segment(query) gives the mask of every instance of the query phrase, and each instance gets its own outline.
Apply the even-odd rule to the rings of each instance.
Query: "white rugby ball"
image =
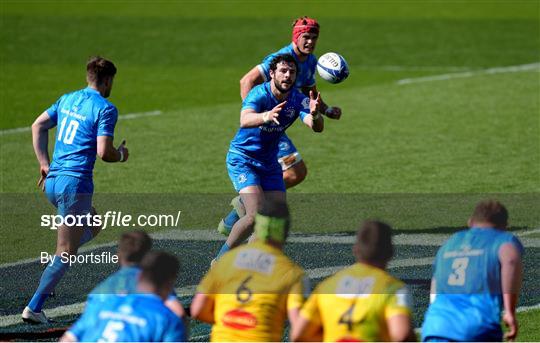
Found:
[[[343,81],[347,78],[349,74],[349,70],[348,65],[344,58],[340,55],[336,53],[332,52],[328,52],[321,56],[318,60],[317,66],[317,70],[320,76],[325,80],[329,82],[334,84],[339,83]]]

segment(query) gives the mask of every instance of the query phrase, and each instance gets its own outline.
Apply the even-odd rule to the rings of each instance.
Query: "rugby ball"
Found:
[[[339,83],[343,81],[348,77],[349,73],[348,65],[344,58],[340,55],[336,53],[332,52],[328,52],[321,56],[318,60],[317,66],[317,70],[320,76],[325,80],[331,83],[335,84]]]

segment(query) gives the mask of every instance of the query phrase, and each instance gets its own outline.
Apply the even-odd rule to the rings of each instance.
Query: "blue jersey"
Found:
[[[508,243],[515,245],[518,250],[523,254],[523,247],[520,241],[512,234],[501,230],[481,228],[472,228],[454,234],[439,250],[436,257],[434,275],[436,294],[435,299],[426,313],[422,329],[422,338],[437,337],[460,341],[486,341],[502,339],[502,331],[500,325],[500,316],[503,304],[502,299],[499,250],[502,245]]]
[[[98,91],[89,87],[84,89],[63,95],[56,103],[46,110],[50,118],[57,126],[53,160],[50,166],[49,176],[64,175],[79,177],[91,177],[97,153],[97,136],[113,136],[118,114],[116,107],[102,96]]]
[[[315,55],[309,54],[307,58],[304,62],[300,62],[295,52],[294,53],[293,42],[278,51],[269,55],[265,57],[262,63],[258,65],[258,69],[263,76],[266,82],[270,80],[270,64],[273,58],[278,55],[285,54],[289,54],[293,56],[298,64],[299,70],[298,69],[295,85],[296,88],[311,87],[315,85],[315,72],[317,64],[317,59]]]
[[[141,269],[136,266],[125,266],[108,277],[94,288],[90,293],[88,297],[89,302],[97,300],[98,301],[107,301],[110,295],[123,295],[140,293],[137,289],[138,283],[138,279]],[[174,289],[169,296],[169,299],[176,299],[177,297]]]
[[[186,330],[182,320],[178,317],[165,306],[161,298],[153,294],[133,294],[124,296],[111,296],[108,302],[88,304],[83,314],[79,319],[68,331],[80,342],[84,341],[93,342],[100,341],[119,342],[151,342],[160,341],[169,342],[186,341]]]
[[[277,119],[280,123],[270,122],[257,127],[247,128],[240,128],[231,143],[229,151],[235,153],[248,157],[267,165],[278,164],[277,157],[279,140],[287,128],[299,117],[303,120],[309,113],[309,98],[304,95],[294,88],[292,88],[286,100],[287,101]],[[277,100],[271,91],[270,82],[266,82],[253,88],[243,102],[241,110],[252,109],[256,112],[260,113],[271,110],[282,101]]]

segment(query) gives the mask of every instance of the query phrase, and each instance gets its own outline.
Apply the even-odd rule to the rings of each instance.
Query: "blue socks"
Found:
[[[224,243],[219,252],[217,256],[216,255],[216,260],[218,259],[224,254],[230,250],[230,248],[227,243]]]
[[[39,285],[28,305],[31,310],[35,312],[41,312],[44,303],[47,298],[61,279],[69,267],[69,262],[63,263],[60,256],[55,256],[52,262],[48,264],[41,277]],[[80,241],[80,246],[90,241],[93,237],[91,229],[87,228],[86,227]]]
[[[234,225],[240,218],[236,210],[234,209],[232,209],[229,213],[224,219],[225,228],[230,232],[232,229],[232,228]]]
[[[49,295],[54,289],[62,277],[65,273],[69,266],[69,262],[64,263],[60,257],[61,256],[55,256],[52,262],[47,266],[42,275],[40,281],[39,285],[35,293],[27,306],[34,312],[41,312],[43,305],[45,301]]]

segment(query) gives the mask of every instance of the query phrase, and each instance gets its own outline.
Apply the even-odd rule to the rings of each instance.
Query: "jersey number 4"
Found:
[[[447,281],[449,285],[454,286],[462,286],[465,284],[466,274],[466,270],[468,266],[469,262],[469,257],[461,257],[459,258],[455,258],[452,263],[452,272],[449,276]]]
[[[64,131],[66,124],[68,118],[66,117],[65,116],[60,125],[60,127],[58,135],[58,141],[62,141],[66,144],[72,144],[76,133],[79,126],[79,122],[75,120],[71,120],[68,125],[66,129],[64,135]]]
[[[356,303],[354,303],[341,315],[338,323],[347,325],[347,327],[348,331],[352,331],[354,326],[363,322],[363,318],[358,320],[354,321],[353,317],[354,309]]]

